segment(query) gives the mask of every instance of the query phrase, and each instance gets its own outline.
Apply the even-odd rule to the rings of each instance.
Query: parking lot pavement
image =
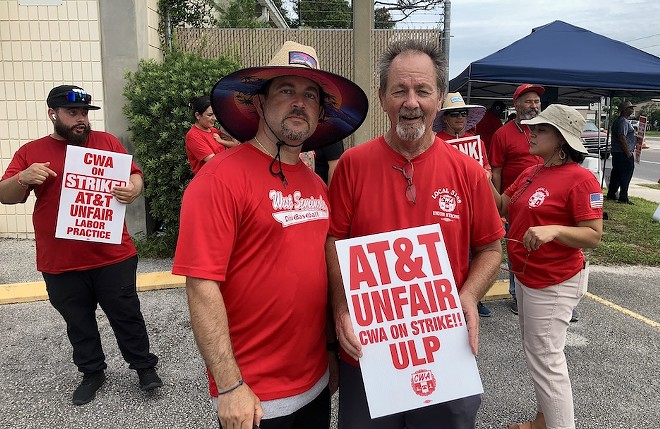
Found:
[[[150,394],[139,390],[136,375],[121,358],[105,316],[100,311],[97,317],[107,358],[107,380],[94,401],[83,406],[71,406],[70,395],[81,378],[71,362],[71,350],[61,318],[47,301],[0,305],[0,324],[4,332],[0,354],[0,378],[4,387],[0,391],[0,428],[139,428],[217,428],[208,398],[203,367],[191,333],[184,289],[172,289],[139,293],[154,352],[160,357],[159,371],[166,385]],[[580,304],[580,321],[571,325],[566,349],[575,397],[577,425],[579,429],[643,428],[660,428],[660,304],[660,268],[605,268],[593,267],[588,295]],[[532,385],[526,371],[518,333],[517,318],[509,312],[507,300],[489,301],[494,317],[481,320],[479,366],[485,390],[482,408],[479,413],[477,429],[502,428],[507,424],[532,418],[535,410]]]

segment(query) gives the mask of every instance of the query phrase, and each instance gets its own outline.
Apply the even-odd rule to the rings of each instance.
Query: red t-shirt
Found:
[[[440,131],[435,135],[444,141],[467,137],[472,137],[476,135],[471,132],[466,132],[463,136],[459,137],[453,136],[444,131]],[[483,160],[483,168],[487,171],[491,171],[491,169],[483,139],[480,138],[481,148],[481,152]],[[476,160],[477,162],[479,161],[472,156],[471,158]],[[459,149],[457,147],[452,145],[455,149]]]
[[[41,272],[56,274],[68,271],[85,270],[113,264],[128,259],[137,253],[125,224],[124,224],[121,244],[113,244],[54,238],[57,220],[67,142],[47,136],[27,143],[18,149],[3,176],[3,180],[11,177],[35,163],[50,162],[49,168],[57,173],[57,177],[48,177],[43,184],[29,187],[25,196],[33,190],[37,198],[32,217],[35,235],[37,269]],[[84,147],[121,153],[127,153],[119,140],[111,134],[92,130]],[[131,174],[142,174],[139,168],[132,162]]]
[[[284,187],[281,178],[270,173],[271,158],[249,144],[242,144],[211,159],[193,179],[184,194],[181,212],[179,236],[172,273],[219,282],[229,322],[229,331],[235,356],[243,378],[261,400],[273,400],[304,393],[318,382],[328,367],[325,332],[327,295],[327,277],[324,247],[329,224],[326,186],[318,176],[300,161],[295,165],[281,164],[289,185]],[[216,384],[210,379],[210,395],[217,396]]]
[[[502,122],[498,116],[494,113],[488,109],[483,117],[480,122],[477,123],[476,128],[476,132],[480,135],[482,140],[484,144],[488,155],[490,156],[491,144],[492,138],[495,132],[502,126]]]
[[[495,204],[487,177],[479,164],[463,153],[451,147],[438,138],[430,148],[412,160],[414,168],[413,181],[416,188],[416,204],[410,204],[405,195],[407,182],[400,171],[395,170],[392,166],[401,167],[408,162],[402,155],[390,148],[382,136],[348,150],[341,157],[335,170],[329,196],[332,209],[329,235],[341,239],[438,223],[442,231],[457,287],[462,288],[468,273],[470,248],[486,245],[503,237],[505,233]],[[341,354],[348,362],[353,361],[345,354]]]
[[[502,168],[501,177],[501,187],[500,191],[504,191],[512,184],[522,171],[531,166],[542,165],[544,161],[539,157],[529,153],[529,146],[530,130],[527,125],[520,125],[520,130],[513,119],[498,129],[492,137],[489,155],[489,159],[491,167],[496,168]]]
[[[574,162],[560,166],[544,167],[536,174],[533,173],[540,167],[531,167],[525,170],[505,193],[510,198],[515,195],[508,209],[510,226],[508,237],[522,241],[523,236],[530,226],[555,225],[575,226],[580,221],[602,218],[602,199],[598,202],[602,195],[600,186],[592,173]],[[574,276],[583,268],[584,256],[581,249],[568,246],[554,240],[542,245],[538,250],[530,252],[523,274],[515,274],[520,282],[531,288],[541,288],[560,283]],[[523,271],[527,252],[520,242],[507,241],[507,251],[514,270]],[[532,180],[528,185],[527,179]]]
[[[221,134],[216,128],[211,128],[209,132],[204,131],[193,125],[187,133],[185,139],[186,152],[192,171],[196,175],[204,164],[204,158],[210,155],[222,152],[227,148],[214,139],[213,134]]]

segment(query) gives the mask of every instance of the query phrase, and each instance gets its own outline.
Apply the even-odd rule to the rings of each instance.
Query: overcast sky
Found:
[[[561,20],[568,23],[625,43],[660,57],[660,0],[459,0],[451,0],[450,79],[461,73],[471,62],[489,55],[530,34],[533,28],[544,25],[556,20]]]

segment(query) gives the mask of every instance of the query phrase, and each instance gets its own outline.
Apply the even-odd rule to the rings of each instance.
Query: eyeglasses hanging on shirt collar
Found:
[[[416,204],[416,191],[415,186],[413,183],[414,168],[413,163],[409,161],[401,167],[396,166],[392,166],[392,168],[402,173],[408,184],[406,188],[405,194],[408,201],[413,204]]]

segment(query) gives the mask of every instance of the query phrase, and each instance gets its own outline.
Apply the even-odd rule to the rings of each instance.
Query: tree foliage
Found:
[[[400,22],[406,19],[416,12],[426,12],[434,10],[444,4],[444,0],[400,0],[386,1],[376,0],[374,3],[376,9],[383,9],[389,12],[395,11],[400,17],[391,21],[396,22]]]
[[[327,0],[323,1],[313,0],[296,0],[293,5],[293,9],[298,18],[296,23],[296,27],[302,27],[322,29],[325,28],[341,28],[348,29],[352,28],[352,8],[346,0]]]
[[[392,29],[397,23],[393,20],[389,10],[383,7],[374,10],[374,27],[377,29]]]
[[[158,0],[158,12],[161,18],[159,21],[159,30],[161,46],[168,51],[171,50],[171,35],[174,28],[181,26],[187,26],[197,28],[207,28],[215,25],[215,20],[213,14],[214,7],[212,0]]]
[[[297,18],[291,20],[290,27],[327,28],[353,28],[352,15],[352,8],[347,0],[329,0],[321,2],[317,0],[291,0],[294,13]],[[393,29],[397,22],[403,21],[414,13],[434,10],[443,4],[444,0],[393,0],[389,1],[374,1],[374,27],[380,29]],[[397,12],[398,19],[393,19],[392,12]]]
[[[175,50],[161,62],[153,60],[141,60],[137,72],[130,72],[125,75],[127,83],[122,94],[128,99],[123,111],[129,122],[129,130],[135,146],[135,154],[143,169],[145,185],[145,196],[148,202],[151,216],[167,225],[165,233],[167,241],[173,251],[179,224],[179,210],[183,191],[193,176],[186,156],[184,143],[185,135],[192,125],[192,113],[188,106],[190,98],[197,96],[208,94],[218,79],[240,68],[239,64],[232,59],[225,57],[213,59],[205,59],[195,53],[186,53]]]
[[[271,27],[269,23],[258,19],[255,14],[257,4],[256,0],[233,0],[225,5],[218,4],[214,7],[218,10],[219,17],[216,21],[216,26],[223,28],[266,28]]]

